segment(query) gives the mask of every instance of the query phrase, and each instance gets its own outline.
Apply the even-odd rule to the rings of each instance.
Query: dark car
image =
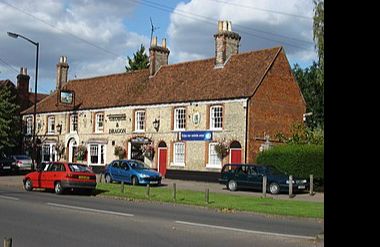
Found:
[[[62,162],[47,162],[39,165],[37,171],[26,174],[23,180],[25,190],[30,191],[36,188],[54,189],[56,194],[61,194],[67,189],[78,189],[85,190],[90,193],[93,193],[96,187],[96,176],[88,166],[81,164]]]
[[[0,153],[0,174],[3,173],[9,173],[15,170],[16,168],[15,162],[12,158]]]
[[[160,185],[162,177],[160,173],[152,169],[144,163],[138,160],[114,160],[108,165],[106,167],[104,172],[105,176],[105,182],[110,183],[113,181],[130,183],[134,185],[141,184],[153,184]]]
[[[262,190],[263,182],[263,177],[266,176],[267,178],[267,191],[273,194],[277,194],[281,192],[289,192],[289,177],[286,173],[281,172],[272,166],[251,164],[227,164],[222,167],[221,176],[219,180],[220,183],[226,185],[230,191],[235,191],[241,188],[249,189]],[[299,191],[307,190],[309,186],[307,179],[293,178],[293,186],[292,188],[294,192]]]

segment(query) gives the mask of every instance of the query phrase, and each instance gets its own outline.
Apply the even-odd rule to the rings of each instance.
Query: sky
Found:
[[[217,31],[217,20],[228,20],[232,22],[232,31],[239,33],[241,37],[239,52],[243,52],[283,46],[291,66],[297,63],[304,68],[309,66],[317,60],[312,31],[313,4],[312,0],[190,0],[183,1],[177,0],[63,0],[0,0],[0,80],[10,79],[15,84],[21,67],[26,67],[30,76],[29,90],[34,93],[36,50],[36,46],[21,38],[15,39],[8,36],[7,31],[20,34],[39,44],[38,93],[49,93],[56,88],[56,66],[61,56],[66,56],[69,64],[69,80],[125,72],[128,56],[132,58],[134,53],[139,49],[141,44],[149,48],[152,27],[160,45],[163,38],[167,38],[167,45],[170,51],[169,64],[208,58],[215,56],[214,35]]]

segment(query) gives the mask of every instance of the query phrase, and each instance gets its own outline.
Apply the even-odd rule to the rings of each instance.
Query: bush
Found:
[[[256,160],[257,164],[273,165],[281,171],[285,172],[290,175],[297,177],[302,177],[309,178],[310,174],[313,174],[315,183],[316,189],[320,190],[323,189],[324,171],[324,145],[298,145],[292,144],[290,145],[279,145],[267,150],[260,153],[259,154]]]

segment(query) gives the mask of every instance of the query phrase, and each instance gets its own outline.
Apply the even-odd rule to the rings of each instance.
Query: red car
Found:
[[[50,162],[39,168],[37,171],[26,174],[23,180],[24,187],[26,191],[31,191],[35,188],[55,189],[54,190],[56,194],[61,194],[67,189],[83,189],[87,191],[92,194],[96,187],[96,175],[91,170],[88,166],[81,164],[74,163],[56,162]]]

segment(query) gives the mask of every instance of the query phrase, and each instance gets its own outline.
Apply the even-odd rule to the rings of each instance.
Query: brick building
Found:
[[[115,146],[122,146],[125,150],[125,157],[142,160],[168,177],[177,177],[188,178],[192,176],[216,177],[224,163],[233,162],[253,162],[259,151],[260,145],[265,141],[264,136],[269,136],[272,142],[277,132],[289,133],[292,125],[297,122],[302,122],[306,107],[302,94],[295,80],[282,47],[239,53],[240,34],[232,31],[230,21],[218,21],[218,31],[215,35],[215,57],[201,60],[168,65],[169,50],[164,39],[160,47],[157,43],[157,38],[153,39],[149,51],[150,67],[144,70],[67,81],[68,64],[66,57],[61,57],[57,67],[57,91],[37,104],[37,132],[41,145],[42,160],[54,160],[60,158],[56,148],[60,145],[66,148],[61,158],[71,161],[76,161],[78,146],[84,146],[87,150],[83,162],[94,167],[102,168],[106,164],[117,158],[114,154]],[[229,153],[223,160],[219,159],[214,145],[222,142],[229,146]],[[33,109],[29,108],[22,113],[27,126],[27,134],[31,134]],[[149,146],[153,148],[155,155],[147,157],[143,155],[144,148]]]

